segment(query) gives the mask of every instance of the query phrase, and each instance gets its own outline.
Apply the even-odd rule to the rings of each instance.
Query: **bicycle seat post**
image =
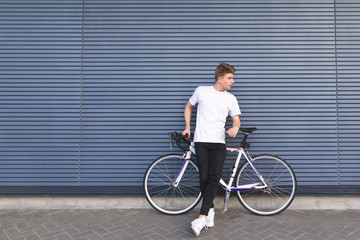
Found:
[[[247,148],[247,141],[246,143],[249,134],[248,133],[244,133],[244,136],[240,145],[242,148]]]

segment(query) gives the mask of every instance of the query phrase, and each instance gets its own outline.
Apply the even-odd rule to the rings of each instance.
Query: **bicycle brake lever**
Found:
[[[174,148],[173,147],[172,137],[170,133],[169,135],[170,143],[170,149]]]

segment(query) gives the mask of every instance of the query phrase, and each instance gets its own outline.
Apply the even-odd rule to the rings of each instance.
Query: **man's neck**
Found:
[[[223,92],[226,90],[217,82],[215,82],[215,84],[213,86],[214,89],[219,92]]]

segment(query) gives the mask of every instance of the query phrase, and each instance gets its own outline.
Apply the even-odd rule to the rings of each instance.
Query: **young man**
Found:
[[[202,205],[200,211],[199,218],[192,221],[191,226],[195,235],[199,236],[201,230],[205,227],[213,227],[215,214],[213,201],[217,192],[218,184],[222,171],[226,154],[225,137],[225,133],[234,138],[238,133],[240,126],[240,122],[239,115],[241,114],[236,97],[227,91],[231,88],[234,81],[233,76],[236,71],[234,67],[225,63],[220,63],[215,71],[215,82],[213,86],[201,86],[197,88],[188,102],[185,107],[184,115],[185,121],[185,129],[182,134],[187,134],[190,138],[190,128],[191,112],[194,105],[198,104],[195,133],[194,137],[196,156],[200,174],[200,186],[203,199]],[[225,128],[226,118],[231,115],[233,123],[232,127],[225,132]]]

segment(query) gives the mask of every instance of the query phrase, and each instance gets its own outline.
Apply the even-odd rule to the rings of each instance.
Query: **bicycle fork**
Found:
[[[189,151],[184,154],[184,161],[182,166],[175,180],[173,181],[172,186],[173,187],[177,188],[179,184],[185,171],[185,170],[187,167],[188,166],[191,155],[191,151]]]

